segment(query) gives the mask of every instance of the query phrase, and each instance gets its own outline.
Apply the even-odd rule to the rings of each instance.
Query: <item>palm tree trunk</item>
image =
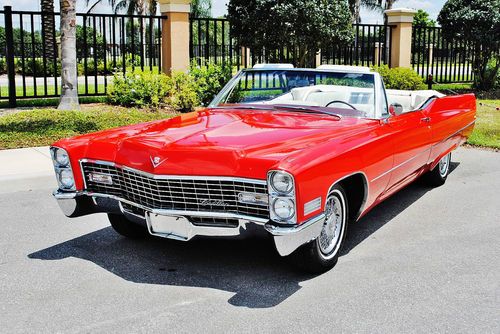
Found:
[[[76,5],[76,0],[60,0],[61,16],[61,47],[62,63],[61,80],[62,84],[61,97],[58,109],[63,110],[72,110],[79,109],[79,105],[77,87],[77,64],[76,41],[76,13],[75,9]]]
[[[42,31],[44,38],[45,52],[44,56],[49,59],[54,59],[55,55],[55,27],[54,4],[54,0],[41,0],[42,22]]]

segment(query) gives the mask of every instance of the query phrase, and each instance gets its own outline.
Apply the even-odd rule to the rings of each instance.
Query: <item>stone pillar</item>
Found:
[[[162,71],[167,74],[171,74],[174,71],[185,71],[189,70],[190,60],[189,44],[190,40],[190,24],[189,24],[190,6],[191,0],[159,0],[160,10],[161,14],[168,17],[162,21]]]
[[[374,45],[374,65],[377,66],[381,65],[381,54],[384,43],[375,42]]]
[[[241,59],[240,64],[243,68],[247,68],[251,67],[251,61],[250,57],[251,57],[250,49],[246,47],[242,46],[241,49]]]
[[[412,28],[413,18],[416,12],[416,10],[404,8],[398,8],[394,9],[384,11],[387,16],[389,25],[393,25],[392,31],[391,60],[390,67],[411,67],[411,55],[412,33]]]
[[[321,48],[316,54],[315,59],[316,67],[321,66],[322,64],[322,53]]]

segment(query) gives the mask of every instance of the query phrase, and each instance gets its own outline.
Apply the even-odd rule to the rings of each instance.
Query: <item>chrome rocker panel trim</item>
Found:
[[[223,212],[211,212],[164,210],[157,210],[145,207],[116,196],[87,192],[63,192],[57,189],[53,194],[66,217],[77,217],[102,212],[110,212],[106,209],[102,209],[97,205],[96,198],[105,198],[115,201],[118,211],[129,217],[133,216],[144,221],[151,235],[183,241],[187,241],[196,236],[219,237],[237,237],[245,234],[254,227],[262,231],[266,231],[272,235],[278,252],[282,256],[289,255],[302,245],[315,239],[320,235],[324,219],[323,213],[299,225],[287,226],[275,226],[267,219],[253,217]],[[239,223],[237,227],[222,227],[200,226],[192,224],[185,216],[238,219]],[[176,224],[184,233],[167,232],[160,229],[155,230],[153,227],[155,218]],[[132,205],[146,211],[145,217],[136,215],[124,209],[122,203]]]

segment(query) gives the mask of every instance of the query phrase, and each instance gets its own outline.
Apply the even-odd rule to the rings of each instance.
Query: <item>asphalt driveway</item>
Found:
[[[328,273],[314,277],[296,272],[275,253],[272,243],[267,240],[227,241],[204,240],[185,243],[166,240],[131,241],[120,237],[110,228],[104,215],[89,216],[71,220],[64,217],[50,193],[56,184],[51,176],[38,176],[34,179],[0,179],[0,333],[32,332],[191,332],[282,333],[286,332],[359,333],[500,333],[500,153],[461,148],[453,157],[452,172],[443,188],[430,189],[418,184],[411,185],[375,209],[358,224],[351,226],[346,247],[336,267]]]

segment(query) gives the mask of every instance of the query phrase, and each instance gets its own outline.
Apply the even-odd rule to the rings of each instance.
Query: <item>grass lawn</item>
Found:
[[[477,120],[474,131],[467,143],[476,146],[488,147],[498,149],[500,149],[500,110],[494,109],[500,107],[500,100],[478,100],[477,116]]]
[[[7,149],[49,145],[58,139],[120,126],[174,117],[178,113],[168,110],[153,111],[119,107],[102,104],[94,104],[92,105],[82,105],[81,111],[60,111],[56,109],[37,109],[17,112],[0,117],[0,149]]]

